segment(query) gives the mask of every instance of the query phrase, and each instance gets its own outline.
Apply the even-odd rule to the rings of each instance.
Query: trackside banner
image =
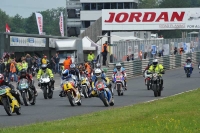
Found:
[[[200,29],[200,8],[163,8],[161,9],[115,9],[117,10],[109,9],[103,9],[102,12],[102,30],[160,30],[181,29]]]

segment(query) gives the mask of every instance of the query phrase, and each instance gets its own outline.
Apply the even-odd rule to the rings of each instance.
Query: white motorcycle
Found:
[[[41,77],[39,81],[41,86],[41,88],[43,91],[44,99],[48,99],[47,98],[51,99],[53,96],[53,91],[51,87],[51,85],[50,78],[48,74],[44,73]]]
[[[124,88],[125,84],[124,83],[124,79],[123,75],[119,72],[115,74],[115,78],[113,75],[115,84],[115,89],[117,90],[118,96],[122,96],[124,93]]]

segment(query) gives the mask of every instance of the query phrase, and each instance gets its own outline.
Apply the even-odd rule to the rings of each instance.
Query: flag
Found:
[[[35,12],[36,18],[38,29],[39,34],[42,35],[43,33],[43,18],[42,14],[38,13]]]
[[[60,19],[59,23],[61,36],[64,36],[64,29],[63,16],[63,12],[61,12]]]
[[[6,22],[6,32],[10,32],[10,28],[8,24]]]

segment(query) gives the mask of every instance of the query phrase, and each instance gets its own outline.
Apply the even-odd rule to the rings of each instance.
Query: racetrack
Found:
[[[37,98],[36,105],[32,106],[27,106],[29,107],[22,106],[21,115],[19,116],[15,115],[11,116],[7,116],[7,115],[2,106],[0,106],[0,127],[15,126],[23,125],[39,122],[62,119],[68,117],[88,113],[96,111],[108,109],[112,107],[105,107],[99,98],[87,98],[89,99],[82,98],[82,106],[76,106],[72,107],[69,102],[67,98],[60,98],[58,95],[60,90],[59,86],[60,80],[58,76],[55,77],[56,82],[55,86],[56,86],[53,99],[44,100],[41,90],[38,89],[39,94]],[[193,72],[190,78],[186,78],[183,68],[167,71],[165,75],[163,75],[164,83],[164,88],[161,98],[189,90],[198,88],[200,85],[200,75],[196,65]],[[113,107],[117,107],[129,105],[156,99],[153,94],[153,91],[150,90],[148,91],[145,86],[143,77],[140,76],[132,79],[128,80],[128,91],[125,92],[124,96],[120,96],[120,97],[116,95],[116,91],[114,91],[115,95],[114,100],[115,98],[115,104]],[[37,83],[34,84],[37,85]]]

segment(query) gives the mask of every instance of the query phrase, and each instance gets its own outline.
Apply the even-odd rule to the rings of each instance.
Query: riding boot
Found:
[[[126,90],[127,90],[126,80],[124,80],[125,91]]]

